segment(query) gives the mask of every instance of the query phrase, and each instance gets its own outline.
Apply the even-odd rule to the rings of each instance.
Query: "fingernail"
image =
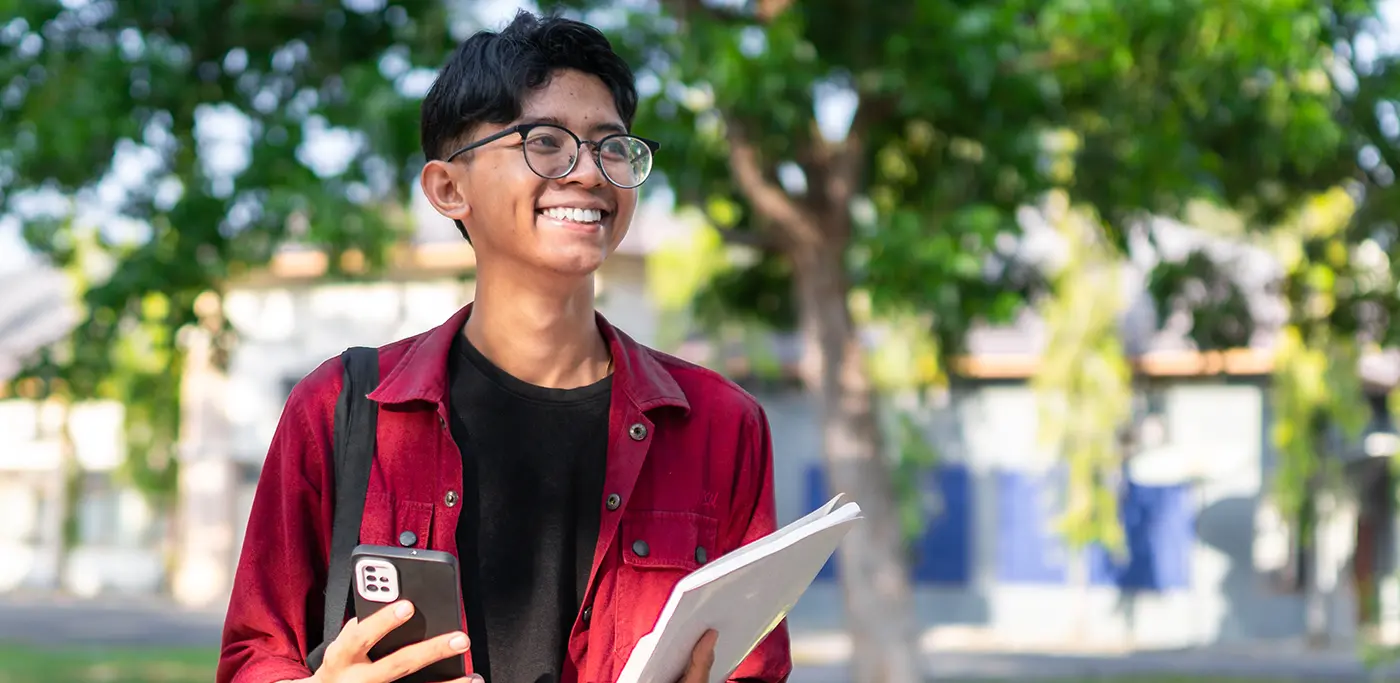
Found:
[[[449,644],[455,651],[465,651],[468,646],[468,639],[464,634],[460,634],[449,640]]]
[[[395,611],[396,616],[400,618],[406,618],[412,613],[412,604],[405,602],[401,602],[396,606]]]
[[[485,679],[482,676],[473,674],[470,678],[472,683],[485,683]]]

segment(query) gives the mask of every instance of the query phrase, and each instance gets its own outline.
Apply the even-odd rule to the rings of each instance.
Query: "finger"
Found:
[[[346,637],[347,653],[358,661],[367,658],[369,652],[382,638],[409,619],[415,611],[411,602],[404,600],[385,606],[358,623],[358,627],[352,630],[347,627],[341,634]]]
[[[459,656],[468,651],[471,642],[463,632],[455,632],[440,636],[402,648],[374,663],[377,680],[396,680],[418,671],[436,662],[455,656]]]
[[[485,679],[481,676],[476,674],[472,674],[467,676],[449,681],[448,683],[485,683]]]
[[[708,679],[715,660],[715,646],[718,635],[715,630],[708,630],[701,638],[693,649],[690,661],[680,683],[705,683]]]
[[[335,669],[351,663],[354,659],[352,651],[355,647],[347,645],[358,624],[358,618],[353,617],[345,623],[335,640],[328,644],[323,654],[323,666]]]

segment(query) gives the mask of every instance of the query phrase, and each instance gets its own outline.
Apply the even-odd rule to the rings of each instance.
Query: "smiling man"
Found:
[[[707,561],[776,530],[767,416],[753,398],[719,375],[648,348],[612,326],[594,310],[594,274],[627,233],[658,144],[630,132],[637,105],[633,73],[596,29],[575,21],[521,14],[503,31],[476,33],[456,51],[423,102],[421,187],[438,212],[454,220],[477,252],[476,299],[438,328],[378,349],[381,383],[369,396],[379,409],[377,449],[364,508],[360,542],[444,550],[460,558],[466,634],[448,634],[371,663],[367,649],[412,612],[385,609],[362,623],[349,619],[312,675],[326,586],[334,497],[331,429],[343,373],[339,359],[328,360],[299,383],[288,400],[258,485],[225,628],[219,682],[257,683],[300,680],[386,682],[469,648],[472,674],[491,683],[603,683],[616,679],[637,641],[651,629],[675,582]],[[733,672],[731,680],[775,682],[787,679],[791,668],[787,631],[781,625]],[[684,683],[708,681],[714,634],[697,643]]]

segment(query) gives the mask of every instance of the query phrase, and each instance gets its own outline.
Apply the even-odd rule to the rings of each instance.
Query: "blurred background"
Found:
[[[843,490],[859,500],[869,517],[790,615],[798,682],[953,680],[1373,680],[1393,672],[1400,640],[1395,397],[1400,380],[1400,221],[1400,4],[1392,0],[885,0],[578,0],[530,5],[494,0],[0,0],[0,682],[210,681],[229,587],[265,449],[293,383],[347,346],[383,344],[434,327],[473,297],[473,252],[418,190],[418,103],[455,44],[477,29],[501,27],[519,8],[563,11],[603,27],[637,70],[643,105],[633,131],[663,143],[631,232],[597,278],[600,311],[642,342],[721,371],[760,398],[773,425],[779,512],[789,522]]]

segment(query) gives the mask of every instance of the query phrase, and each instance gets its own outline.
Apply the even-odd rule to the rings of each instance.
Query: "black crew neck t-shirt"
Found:
[[[589,386],[564,390],[541,387],[521,381],[496,367],[460,333],[448,358],[452,415],[451,432],[463,456],[463,505],[456,534],[473,669],[492,683],[553,683],[560,679],[570,632],[584,598],[599,530],[601,499],[605,475],[611,376]]]

